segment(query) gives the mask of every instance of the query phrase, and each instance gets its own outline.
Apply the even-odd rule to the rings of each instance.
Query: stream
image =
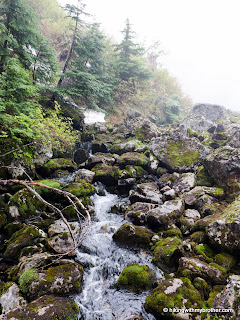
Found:
[[[162,277],[162,273],[151,262],[152,257],[144,251],[134,251],[118,247],[111,238],[113,234],[125,221],[122,215],[111,212],[111,207],[116,204],[123,203],[128,203],[129,200],[107,192],[103,185],[98,182],[97,189],[101,192],[92,196],[95,212],[95,218],[93,219],[90,231],[79,250],[76,260],[83,265],[85,269],[82,294],[73,297],[80,307],[80,312],[78,320],[119,320],[130,319],[132,315],[141,315],[144,320],[154,320],[155,318],[151,315],[146,313],[143,307],[146,298],[149,292],[145,292],[141,294],[136,294],[123,290],[117,290],[114,286],[123,268],[130,264],[136,263],[142,265],[147,265],[156,271],[158,278]]]

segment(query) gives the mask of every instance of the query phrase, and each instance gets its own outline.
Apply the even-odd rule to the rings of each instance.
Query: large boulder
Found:
[[[220,186],[228,188],[231,191],[240,191],[240,175],[239,166],[240,156],[240,152],[239,148],[234,148],[229,146],[225,146],[213,151],[203,159],[203,163],[205,167],[216,183]]]
[[[202,116],[210,121],[216,122],[219,120],[223,120],[225,119],[227,114],[227,110],[222,106],[211,104],[198,104],[194,105],[191,111],[192,114]]]
[[[77,320],[79,311],[77,304],[72,299],[65,297],[43,296],[21,308],[16,309],[15,311],[11,311],[4,320],[24,320],[41,320],[45,319],[50,320],[67,320],[65,319]]]
[[[225,209],[219,218],[210,224],[207,228],[207,233],[211,243],[221,248],[224,248],[229,251],[236,252],[240,249],[240,241],[239,237],[240,227],[240,197],[239,197]]]
[[[201,157],[208,153],[208,149],[202,145],[199,141],[194,138],[190,138],[183,135],[179,130],[170,129],[162,129],[160,137],[154,138],[151,140],[150,147],[151,152],[156,156],[159,161],[172,171],[181,172],[187,172],[192,170],[198,166],[200,161]]]
[[[146,299],[145,306],[146,311],[153,314],[157,320],[166,319],[180,320],[187,319],[185,320],[195,319],[197,313],[192,313],[188,312],[184,313],[184,319],[182,313],[173,310],[175,309],[202,308],[203,304],[200,294],[187,278],[175,278],[173,279],[163,280],[152,292]]]

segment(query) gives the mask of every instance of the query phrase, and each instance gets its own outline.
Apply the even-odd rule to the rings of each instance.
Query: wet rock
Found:
[[[152,182],[148,182],[150,183],[145,183],[139,184],[136,186],[136,190],[130,190],[129,194],[129,198],[131,203],[138,202],[144,202],[157,204],[161,204],[162,202],[162,195],[160,192],[157,184]]]
[[[113,165],[116,161],[117,155],[115,155],[108,153],[103,153],[97,152],[89,157],[89,158],[86,162],[85,166],[88,168],[92,169],[96,164],[102,164]]]
[[[35,270],[37,269],[30,269],[26,271],[20,276],[19,281],[21,291],[32,301],[40,296],[51,294],[58,296],[63,296],[80,293],[82,289],[82,283],[83,275],[84,271],[81,265],[77,263],[70,260],[64,260],[62,265],[51,267],[46,270],[40,271]]]
[[[234,251],[238,251],[240,248],[239,229],[240,231],[240,197],[239,197],[226,208],[218,219],[212,223],[207,227],[207,234],[211,242],[215,245],[221,248],[224,248],[231,252]]]
[[[15,283],[9,282],[7,283],[0,283],[0,300],[1,312],[5,314],[27,304],[26,300],[21,296],[19,292],[19,288]]]
[[[24,307],[11,312],[7,315],[7,319],[16,320],[44,320],[42,319],[53,320],[57,319],[60,320],[65,320],[68,318],[72,320],[77,320],[79,311],[77,304],[72,299],[64,297],[44,296],[28,304]]]
[[[127,223],[123,225],[113,234],[113,239],[117,244],[122,245],[128,247],[145,248],[149,248],[151,244],[151,240],[154,235],[154,233],[150,230],[144,227],[139,226],[135,226]]]
[[[30,254],[27,256],[23,255],[19,260],[17,267],[18,272],[17,277],[19,277],[26,271],[33,268],[40,267],[40,266],[46,264],[50,259],[48,258],[51,258],[51,254],[47,253],[48,252],[33,253],[33,250],[31,250]]]
[[[120,289],[127,289],[127,290],[139,293],[150,289],[153,288],[154,284],[157,281],[156,276],[154,272],[150,270],[151,269],[147,266],[143,266],[135,264],[128,266],[124,268],[119,277],[116,286]]]
[[[49,226],[48,231],[49,236],[51,237],[57,234],[65,233],[65,232],[69,233],[69,231],[67,225],[62,221],[64,220],[60,219],[58,220],[57,220],[52,224]],[[69,222],[69,225],[74,236],[76,236],[78,235],[80,230],[80,226],[78,222]]]
[[[103,153],[108,153],[109,151],[109,147],[107,143],[100,141],[96,141],[96,140],[92,142],[92,150],[93,154],[100,152]]]
[[[89,153],[85,150],[80,148],[78,149],[74,152],[74,158],[73,156],[74,161],[77,165],[82,163],[86,161],[89,157]]]
[[[80,180],[83,180],[89,183],[92,183],[94,179],[95,173],[89,170],[85,169],[81,169],[77,171],[75,177],[74,181],[77,182]]]
[[[174,256],[174,254],[178,248],[182,245],[182,241],[177,237],[168,237],[166,238],[161,240],[157,242],[153,249],[153,263],[157,265],[160,268],[164,268],[164,266],[171,267],[175,266],[177,261],[176,261],[178,257]]]
[[[196,258],[182,257],[179,261],[179,268],[178,273],[179,273],[186,276],[187,275],[192,279],[197,278],[195,277],[200,277],[204,279],[209,283],[216,284],[222,284],[226,282],[226,277],[225,279],[224,271],[226,274],[226,270],[225,270],[216,264],[214,263],[207,264],[207,263]]]
[[[84,180],[78,180],[78,182],[72,182],[65,187],[64,188],[63,190],[69,192],[78,197],[88,197],[96,193],[96,189],[92,184],[87,182]]]
[[[184,319],[182,313],[172,312],[174,308],[180,309],[193,308],[202,308],[203,304],[200,294],[187,278],[173,278],[175,279],[164,280],[160,283],[158,287],[154,289],[150,295],[146,298],[145,307],[146,311],[153,314],[157,320],[163,319],[167,319],[180,320],[185,319],[187,320],[194,319],[193,317],[199,317],[195,319],[200,319],[201,319],[200,315],[188,313],[184,313]]]
[[[117,184],[117,181],[121,178],[122,174],[122,170],[117,166],[112,166],[105,164],[97,164],[92,170],[95,174],[94,180],[97,181],[99,181],[108,186],[112,186]]]
[[[187,205],[191,206],[195,205],[198,199],[206,194],[216,198],[220,198],[222,197],[224,193],[222,188],[206,187],[205,187],[200,186],[196,187],[190,191],[184,194],[182,197]]]
[[[182,214],[184,210],[184,202],[181,200],[170,200],[165,202],[161,205],[148,211],[147,216],[147,224],[149,228],[153,230],[166,229],[167,227],[175,222],[177,218],[179,218]]]

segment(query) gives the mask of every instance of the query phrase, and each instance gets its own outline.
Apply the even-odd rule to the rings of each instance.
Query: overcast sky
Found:
[[[100,23],[105,32],[116,39],[121,39],[121,32],[124,28],[126,19],[129,18],[133,29],[141,39],[149,43],[156,41],[160,41],[167,55],[160,60],[179,81],[185,93],[191,97],[194,103],[213,103],[222,105],[226,107],[240,111],[240,20],[239,16],[240,0],[150,0],[146,1],[132,0],[82,0],[86,5],[86,11],[93,15],[96,21]],[[68,2],[77,4],[77,0],[59,0],[61,4]]]

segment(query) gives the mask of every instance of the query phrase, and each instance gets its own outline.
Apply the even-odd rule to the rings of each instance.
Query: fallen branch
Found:
[[[89,231],[91,223],[91,219],[90,215],[88,211],[79,199],[74,195],[66,191],[64,191],[54,188],[45,185],[39,182],[31,181],[26,181],[15,179],[9,179],[7,180],[0,180],[0,185],[11,185],[18,184],[22,185],[30,192],[35,196],[43,203],[47,206],[54,212],[58,214],[62,220],[66,225],[72,238],[73,242],[73,248],[63,253],[58,252],[57,256],[59,256],[58,260],[63,256],[68,255],[75,251],[79,247]],[[87,221],[87,225],[86,230],[81,236],[79,235],[77,241],[74,236],[70,226],[68,222],[62,213],[60,209],[48,202],[39,195],[36,190],[30,187],[32,186],[36,186],[48,189],[61,195],[67,198],[76,211],[80,226],[81,226],[81,216]],[[74,199],[86,215],[86,217],[78,210],[76,205],[72,199]]]

